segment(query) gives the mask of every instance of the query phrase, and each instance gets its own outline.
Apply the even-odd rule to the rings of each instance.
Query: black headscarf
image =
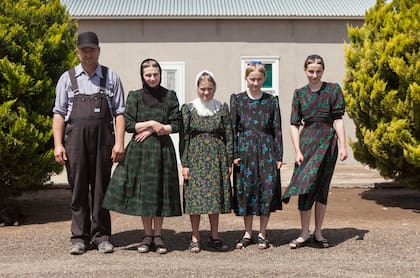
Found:
[[[143,96],[143,100],[146,105],[150,106],[154,106],[158,105],[163,102],[165,97],[167,93],[167,89],[161,86],[161,80],[162,70],[160,65],[155,59],[149,58],[142,61],[140,67],[140,73],[142,81],[144,93]],[[143,76],[144,72],[144,64],[146,63],[150,63],[157,65],[159,71],[160,77],[159,84],[155,87],[150,87],[145,81]]]

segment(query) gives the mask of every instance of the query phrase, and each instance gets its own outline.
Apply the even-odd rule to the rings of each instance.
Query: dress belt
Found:
[[[319,117],[321,118],[312,118],[305,120],[304,121],[304,126],[309,126],[315,123],[321,123],[326,124],[330,126],[334,125],[333,124],[333,120],[330,118],[323,118]]]
[[[215,138],[223,140],[223,136],[221,134],[213,133],[215,132],[201,131],[194,131],[191,133],[191,137],[194,138],[197,136],[205,134]]]

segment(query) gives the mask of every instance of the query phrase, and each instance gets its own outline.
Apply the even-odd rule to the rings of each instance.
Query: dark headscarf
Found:
[[[142,81],[144,93],[143,98],[144,103],[149,106],[155,106],[163,102],[165,97],[167,93],[167,89],[161,86],[161,82],[162,70],[160,65],[155,59],[149,58],[144,60],[141,63],[140,69],[140,73]],[[159,84],[155,87],[150,87],[145,81],[143,77],[144,71],[144,63],[151,64],[151,67],[157,67],[159,71],[160,77]],[[148,64],[146,67],[150,67]]]

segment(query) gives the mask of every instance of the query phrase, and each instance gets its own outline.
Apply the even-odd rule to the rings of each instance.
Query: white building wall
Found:
[[[241,91],[241,84],[244,74],[241,70],[241,57],[247,56],[264,57],[279,57],[279,96],[284,136],[284,163],[294,163],[294,154],[289,131],[290,106],[294,89],[306,84],[303,68],[304,59],[311,54],[319,54],[325,58],[326,68],[323,79],[327,81],[335,81],[342,84],[345,72],[344,61],[344,43],[347,36],[346,28],[347,20],[283,20],[79,20],[79,31],[96,31],[100,39],[101,51],[100,62],[115,69],[121,77],[126,91],[140,88],[139,64],[143,59],[151,57],[163,62],[181,62],[185,64],[185,101],[190,101],[196,97],[194,81],[197,73],[204,68],[215,73],[217,84],[216,98],[229,103],[230,94]],[[346,118],[346,132],[349,137],[355,139],[354,125],[350,119]],[[349,147],[350,157],[345,163],[356,163]],[[361,24],[361,21],[356,21],[352,24]]]

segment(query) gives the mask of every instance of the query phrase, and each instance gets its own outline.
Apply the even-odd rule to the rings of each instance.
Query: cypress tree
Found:
[[[20,194],[24,191],[40,188],[50,177],[53,173],[62,170],[54,160],[52,134],[52,111],[55,95],[55,84],[62,73],[77,61],[74,53],[76,25],[71,19],[65,7],[61,5],[59,0],[1,0],[0,5],[0,161],[0,200]]]
[[[355,157],[359,161],[379,170],[382,176],[396,180],[409,187],[420,189],[420,58],[419,54],[420,46],[420,2],[416,0],[396,0],[392,1],[378,0],[376,5],[367,12],[363,26],[359,27],[348,27],[349,39],[349,44],[345,46],[346,75],[344,83],[344,88],[348,114],[355,121],[357,141],[351,143]]]

